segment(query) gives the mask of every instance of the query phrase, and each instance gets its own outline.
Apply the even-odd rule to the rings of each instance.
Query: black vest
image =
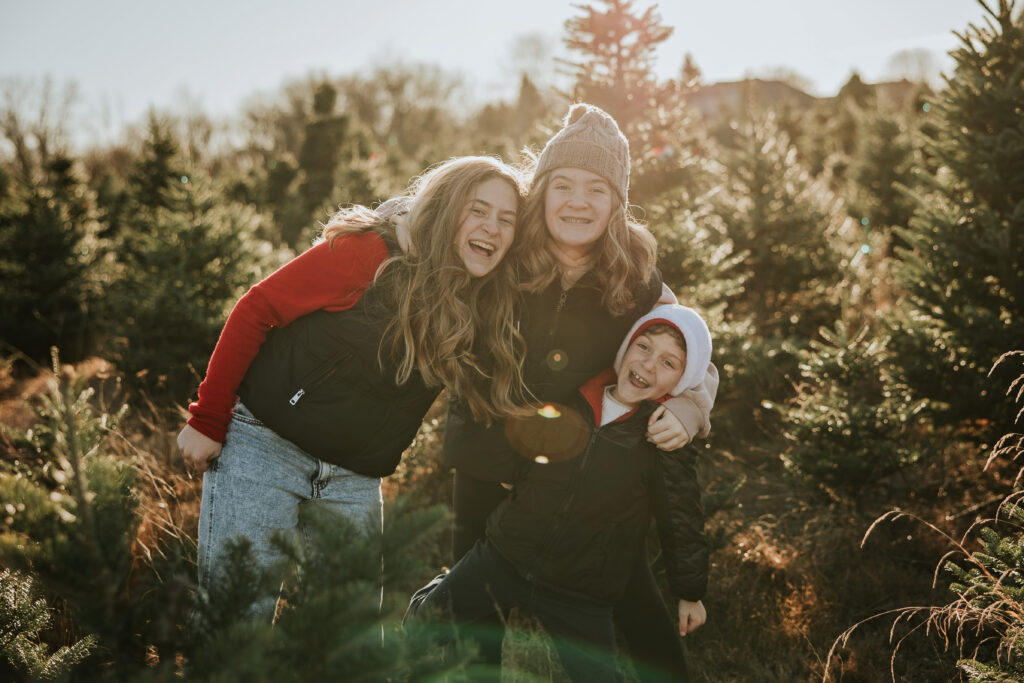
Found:
[[[351,309],[340,311],[315,311],[269,333],[238,390],[241,401],[264,424],[314,457],[368,476],[386,476],[394,472],[405,449],[410,445],[425,415],[441,388],[427,388],[416,370],[404,385],[395,384],[394,366],[385,360],[383,370],[377,358],[380,340],[392,313],[385,308],[379,288],[371,286]]]

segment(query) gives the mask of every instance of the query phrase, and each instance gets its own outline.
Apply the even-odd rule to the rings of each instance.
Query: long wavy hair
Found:
[[[455,241],[464,209],[479,184],[493,178],[503,179],[516,191],[518,215],[522,210],[524,187],[519,172],[493,157],[458,157],[445,162],[414,179],[407,192],[410,207],[406,217],[408,248],[383,261],[376,274],[373,286],[381,288],[392,316],[381,339],[379,358],[383,369],[385,356],[396,364],[395,383],[404,384],[416,370],[429,387],[443,386],[466,403],[476,420],[488,423],[514,413],[528,402],[521,369],[526,345],[517,329],[515,313],[518,296],[517,277],[508,254],[487,276],[471,277],[456,249]],[[341,234],[375,230],[397,239],[395,224],[363,206],[339,210],[324,227],[323,237],[332,243]]]
[[[651,278],[656,264],[657,251],[655,238],[642,223],[633,217],[626,205],[613,190],[611,214],[608,227],[593,248],[590,270],[597,276],[602,296],[602,303],[613,315],[621,315],[636,303],[635,293],[641,290]],[[554,242],[547,225],[545,215],[545,199],[551,175],[548,171],[538,178],[534,178],[520,221],[515,246],[515,258],[519,264],[522,290],[529,292],[540,292],[547,288],[562,272],[556,256]]]

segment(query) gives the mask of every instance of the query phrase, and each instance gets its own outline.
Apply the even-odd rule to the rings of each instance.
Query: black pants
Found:
[[[658,683],[689,680],[685,656],[677,626],[679,618],[670,614],[663,600],[648,562],[645,542],[635,561],[631,577],[622,599],[614,605],[614,622],[625,641],[640,681],[644,683]],[[453,561],[457,560],[470,550],[477,540],[484,538],[487,518],[508,493],[500,484],[481,480],[461,473],[457,469],[454,477],[453,500],[454,519],[453,538]]]
[[[576,683],[612,683],[620,680],[615,663],[615,641],[611,606],[569,597],[530,582],[519,575],[513,566],[491,547],[486,540],[480,540],[469,550],[412,613],[411,618],[418,619],[430,615],[452,618],[464,635],[477,642],[489,673],[496,674],[500,666],[501,640],[504,632],[503,617],[513,606],[528,609],[544,626],[569,677]]]

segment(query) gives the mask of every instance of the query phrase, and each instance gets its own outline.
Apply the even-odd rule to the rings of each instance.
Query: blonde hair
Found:
[[[506,258],[484,277],[471,277],[454,245],[464,209],[479,184],[495,177],[510,183],[517,195],[517,213],[521,213],[524,190],[520,173],[492,157],[461,157],[448,160],[413,180],[409,189],[410,209],[406,217],[409,247],[385,260],[378,269],[373,286],[382,288],[392,316],[381,339],[379,358],[386,356],[397,364],[395,383],[404,384],[416,369],[428,387],[444,386],[467,404],[475,420],[487,422],[510,415],[527,402],[521,369],[526,345],[516,327],[517,279],[510,258]],[[395,225],[364,206],[340,210],[325,226],[323,236],[332,243],[339,235],[373,229],[395,237]]]
[[[590,269],[598,279],[602,295],[602,304],[614,315],[621,315],[636,303],[635,293],[643,288],[653,275],[657,255],[655,239],[645,226],[632,216],[626,204],[613,192],[611,196],[612,208],[608,227],[593,248],[594,257]],[[546,224],[545,211],[545,197],[552,173],[546,172],[539,177],[535,177],[525,205],[515,245],[515,255],[521,270],[521,288],[528,292],[540,292],[547,288],[561,272],[555,253],[553,240]]]

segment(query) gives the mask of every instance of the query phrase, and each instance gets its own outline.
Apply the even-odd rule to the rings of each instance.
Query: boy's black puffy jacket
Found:
[[[581,455],[566,461],[541,464],[525,460],[513,492],[488,519],[487,536],[491,544],[528,579],[571,595],[607,604],[616,602],[625,588],[653,514],[657,522],[670,585],[678,598],[694,601],[701,599],[706,591],[708,552],[703,533],[704,519],[694,464],[696,449],[692,445],[670,453],[661,452],[644,438],[647,422],[657,404],[645,401],[635,412],[602,427],[594,427],[594,400],[599,409],[603,388],[614,375],[606,372],[584,386],[569,406],[580,413],[590,427],[590,436]]]
[[[661,274],[656,269],[651,280],[637,291],[635,304],[620,316],[612,315],[602,301],[602,291],[595,273],[587,272],[571,289],[563,290],[558,279],[542,292],[524,295],[520,311],[520,330],[526,342],[524,377],[526,385],[539,401],[567,403],[582,385],[611,364],[623,338],[638,318],[649,311],[657,302],[662,290]],[[474,421],[467,408],[459,400],[452,400],[449,407],[444,440],[444,455],[447,463],[478,480],[497,482],[512,480],[518,458],[505,438],[503,423],[488,425]]]
[[[403,452],[413,440],[425,414],[441,389],[426,387],[417,371],[400,387],[394,380],[394,369],[386,363],[383,372],[378,364],[378,350],[384,329],[393,314],[384,306],[379,286],[370,287],[350,310],[313,312],[270,332],[240,386],[239,397],[249,410],[269,428],[315,457],[367,476],[386,476],[394,472]],[[398,247],[389,243],[392,253]]]

